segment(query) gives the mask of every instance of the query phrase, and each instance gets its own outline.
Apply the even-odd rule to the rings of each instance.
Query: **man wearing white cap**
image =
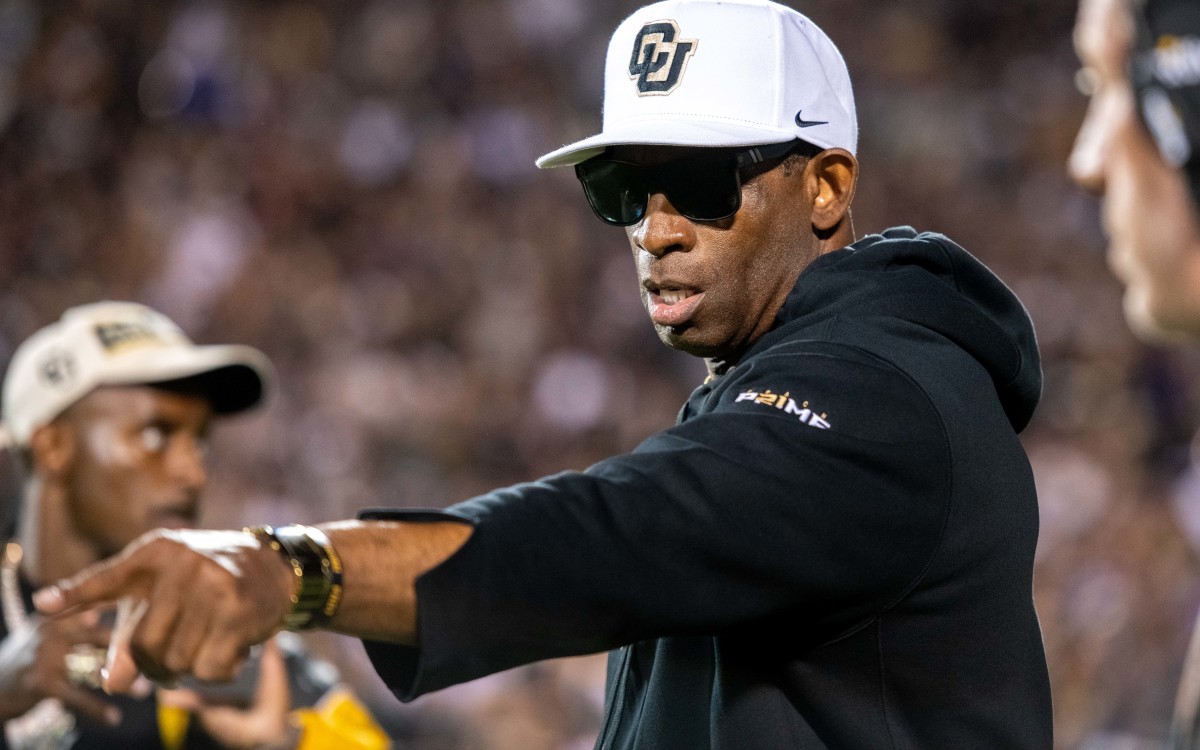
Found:
[[[212,416],[245,411],[262,401],[274,377],[265,355],[246,346],[195,346],[171,320],[146,306],[124,302],[102,302],[73,308],[25,341],[14,354],[4,378],[2,435],[23,476],[17,535],[6,546],[0,566],[0,707],[0,748],[51,750],[55,748],[195,750],[199,748],[295,748],[302,738],[307,749],[335,746],[300,728],[323,715],[308,709],[288,720],[292,702],[309,706],[332,685],[299,650],[287,648],[287,657],[272,643],[243,683],[204,698],[194,691],[107,697],[97,689],[109,634],[93,613],[44,622],[29,613],[32,588],[72,574],[116,552],[143,533],[156,528],[185,529],[194,525],[205,484],[204,447]],[[338,749],[364,746],[337,742]]]
[[[857,178],[855,109],[846,67],[830,39],[800,13],[766,0],[669,0],[637,10],[615,31],[607,54],[603,132],[539,159],[540,167],[574,165],[590,205],[605,223],[625,227],[644,304],[664,343],[707,360],[710,375],[683,407],[676,425],[583,472],[567,472],[492,492],[439,512],[370,511],[355,521],[179,539],[147,536],[116,559],[39,593],[38,604],[46,613],[126,595],[145,602],[145,616],[125,619],[129,640],[119,642],[108,685],[121,690],[142,670],[152,677],[231,675],[244,649],[280,628],[325,627],[362,637],[379,673],[402,700],[534,660],[610,649],[608,697],[597,748],[1050,748],[1050,692],[1030,581],[1038,520],[1032,475],[1016,434],[1028,423],[1040,394],[1041,374],[1032,326],[1017,298],[981,264],[945,237],[899,228],[855,241],[849,210]],[[197,576],[210,608],[155,582]],[[203,614],[204,626],[177,627]]]

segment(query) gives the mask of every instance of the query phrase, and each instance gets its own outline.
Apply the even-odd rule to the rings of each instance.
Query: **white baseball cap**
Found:
[[[572,165],[601,154],[607,146],[628,144],[713,147],[757,146],[799,139],[823,148],[837,147],[856,152],[858,129],[850,78],[841,54],[824,32],[798,11],[767,0],[667,0],[638,9],[618,26],[611,39],[606,58],[602,132],[544,155],[536,163],[540,169]]]
[[[188,379],[207,397],[215,413],[231,413],[250,408],[260,402],[274,382],[274,371],[267,357],[253,348],[238,345],[196,346],[175,323],[161,313],[138,303],[106,301],[69,308],[58,321],[38,331],[18,347],[4,377],[2,399],[3,421],[0,425],[0,446],[27,446],[33,433],[97,387],[109,385],[148,385]]]

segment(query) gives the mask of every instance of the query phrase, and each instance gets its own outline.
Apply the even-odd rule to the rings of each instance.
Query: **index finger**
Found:
[[[69,579],[63,580],[35,592],[33,598],[34,604],[38,611],[49,616],[57,615],[79,608],[86,608],[113,603],[123,596],[134,592],[137,574],[141,567],[130,552],[126,551],[114,557],[95,563]]]

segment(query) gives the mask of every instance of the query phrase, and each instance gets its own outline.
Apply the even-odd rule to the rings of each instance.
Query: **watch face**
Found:
[[[279,552],[293,569],[300,581],[298,590],[293,594],[291,610],[282,618],[285,630],[296,631],[314,628],[328,621],[336,610],[342,594],[342,574],[341,563],[326,535],[318,529],[299,525],[289,525],[277,528],[261,527],[246,529],[264,544]]]

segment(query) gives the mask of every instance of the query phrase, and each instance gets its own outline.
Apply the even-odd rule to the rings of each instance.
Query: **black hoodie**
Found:
[[[944,236],[899,227],[821,257],[802,273],[773,326],[727,372],[694,391],[675,426],[596,466],[493,492],[448,509],[475,527],[464,547],[418,581],[418,647],[366,644],[379,672],[403,699],[535,660],[611,649],[607,709],[597,747],[660,750],[819,748],[1051,748],[1051,708],[1045,658],[1031,594],[1038,517],[1033,478],[1016,433],[1028,423],[1040,394],[1040,365],[1031,322],[1017,298],[984,266]],[[367,517],[446,518],[447,514],[370,513]]]

